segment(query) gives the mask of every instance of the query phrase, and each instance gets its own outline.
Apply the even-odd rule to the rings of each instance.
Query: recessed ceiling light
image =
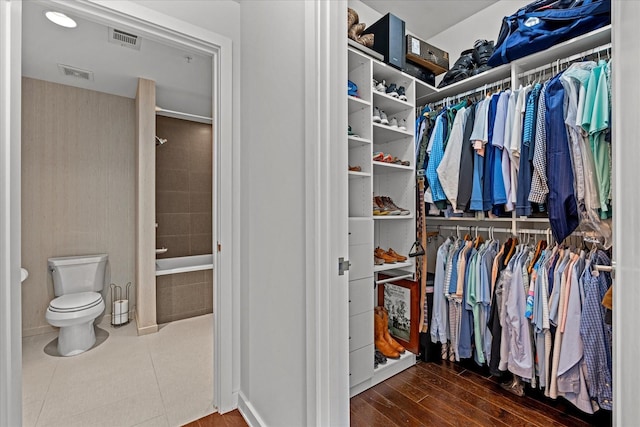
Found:
[[[46,11],[45,15],[50,21],[58,25],[68,28],[73,28],[77,27],[77,23],[73,19],[62,13],[58,12],[50,11]]]

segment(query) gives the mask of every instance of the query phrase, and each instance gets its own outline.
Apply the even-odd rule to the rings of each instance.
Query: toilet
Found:
[[[46,319],[52,326],[59,327],[58,346],[58,351],[61,356],[73,356],[89,350],[95,343],[94,320],[102,314],[105,309],[105,305],[101,293],[104,287],[106,266],[108,258],[107,254],[90,255],[52,258],[48,259],[48,267],[53,277],[54,293],[56,298],[51,301],[45,315]]]

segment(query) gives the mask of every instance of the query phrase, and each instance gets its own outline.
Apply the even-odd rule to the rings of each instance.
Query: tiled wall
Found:
[[[157,276],[156,280],[157,286],[157,303],[156,307],[157,317],[157,323],[160,324],[201,315],[213,312],[213,279],[212,270],[200,270],[202,271],[189,272],[170,275]]]
[[[168,140],[165,144],[156,147],[156,221],[158,225],[156,232],[156,248],[166,247],[168,251],[163,254],[158,254],[156,258],[169,258],[212,253],[212,126],[205,124],[165,117],[156,116],[156,136]]]

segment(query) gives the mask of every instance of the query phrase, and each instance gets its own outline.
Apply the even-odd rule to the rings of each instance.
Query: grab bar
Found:
[[[157,254],[163,254],[167,252],[168,250],[168,248],[164,247],[160,249],[156,249],[155,252]]]

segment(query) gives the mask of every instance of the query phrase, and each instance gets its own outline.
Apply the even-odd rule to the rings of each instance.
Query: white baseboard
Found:
[[[265,427],[268,425],[262,419],[257,412],[253,406],[246,398],[242,392],[238,392],[238,409],[241,414],[247,423],[251,427]]]

